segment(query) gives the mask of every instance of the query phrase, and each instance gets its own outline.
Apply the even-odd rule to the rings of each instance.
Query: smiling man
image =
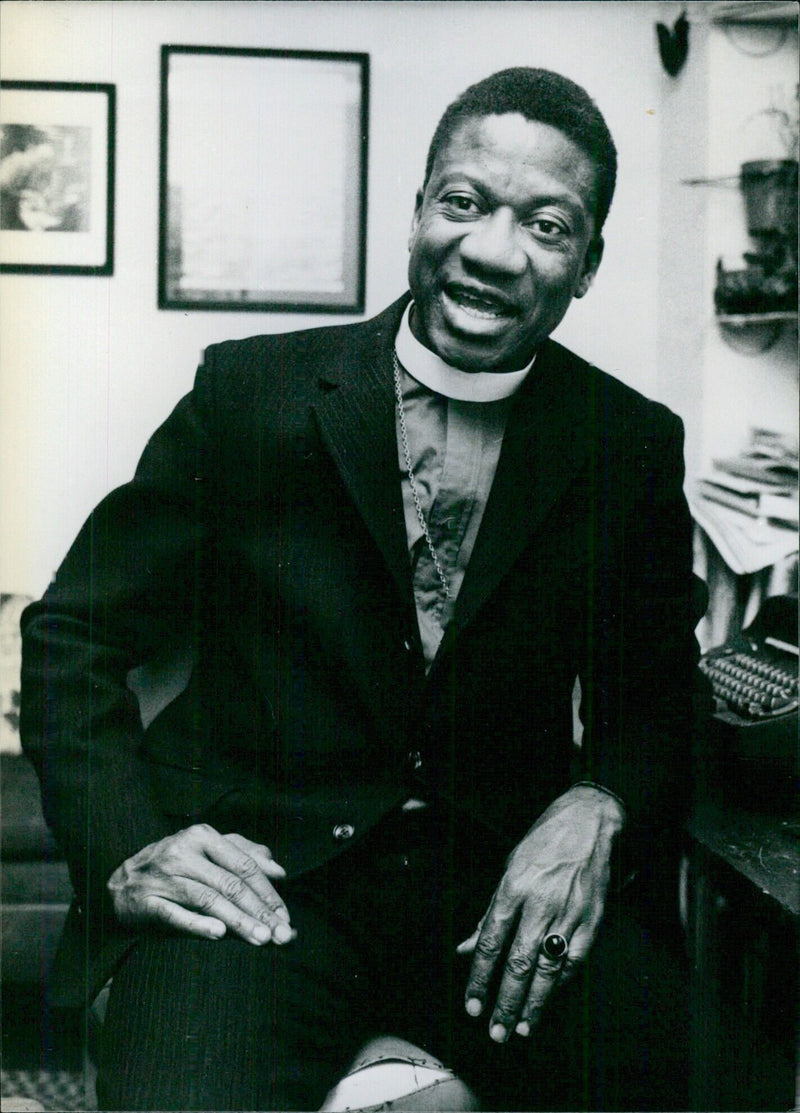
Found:
[[[58,960],[61,1001],[89,1001],[112,978],[98,1088],[103,1109],[316,1109],[361,1045],[382,1031],[413,1042],[465,1076],[489,1108],[674,1108],[685,1064],[650,926],[628,915],[637,891],[630,874],[655,872],[654,844],[681,811],[694,663],[690,522],[683,494],[680,420],[548,339],[574,299],[586,295],[603,255],[602,229],[614,190],[617,153],[603,118],[584,90],[550,71],[514,68],[475,84],[446,111],[434,135],[410,230],[409,295],[365,323],[210,346],[191,392],[150,440],[132,481],[106,498],[79,536],[43,600],[24,614],[23,741],[41,774],[46,812],[69,861],[76,897]],[[176,638],[195,651],[188,688],[143,732],[125,676]],[[571,694],[580,679],[583,741],[574,747]]]
[[[426,184],[418,197],[412,228],[409,280],[416,305],[411,321],[412,331],[423,344],[453,366],[468,371],[502,372],[519,370],[529,363],[533,354],[563,318],[572,299],[586,294],[603,255],[596,198],[598,169],[590,156],[557,128],[515,113],[467,118],[435,156]]]

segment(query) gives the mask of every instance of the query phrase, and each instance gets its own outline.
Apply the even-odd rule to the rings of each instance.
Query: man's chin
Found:
[[[508,372],[522,369],[529,363],[533,353],[532,347],[529,354],[514,347],[509,348],[498,345],[490,339],[475,337],[450,337],[438,353],[445,362],[459,370],[472,373],[487,372]]]

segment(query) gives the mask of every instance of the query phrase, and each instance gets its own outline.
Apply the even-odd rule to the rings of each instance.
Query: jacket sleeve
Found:
[[[696,689],[698,650],[693,631],[702,613],[702,585],[692,575],[692,524],[682,487],[684,475],[682,422],[662,407],[654,405],[646,432],[628,445],[621,509],[609,516],[614,526],[600,533],[613,552],[597,553],[593,603],[587,622],[583,665],[581,670],[583,738],[579,777],[608,789],[623,801],[634,827],[658,828],[674,821],[688,805],[693,731],[702,715]]]
[[[23,652],[20,729],[23,748],[35,765],[41,782],[44,814],[66,856],[76,896],[87,913],[97,914],[106,900],[106,879],[124,859],[170,831],[150,797],[148,773],[140,755],[142,732],[137,701],[125,683],[129,670],[153,658],[182,629],[189,640],[201,603],[203,553],[208,547],[207,468],[212,455],[208,416],[212,409],[207,382],[211,377],[201,368],[194,387],[149,441],[132,481],[109,494],[89,517],[41,601],[31,604],[22,615]]]

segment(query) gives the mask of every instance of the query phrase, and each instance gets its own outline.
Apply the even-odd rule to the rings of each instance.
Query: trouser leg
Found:
[[[325,892],[310,893],[295,885],[287,897],[298,939],[283,948],[269,944],[259,948],[232,938],[212,942],[178,935],[143,935],[115,975],[105,1021],[98,1086],[101,1109],[316,1109],[370,1031],[364,1008],[357,1002],[369,993],[368,972],[346,923],[330,913]]]
[[[106,1018],[98,1086],[101,1105],[109,1109],[315,1109],[346,1068],[363,1042],[385,1031],[409,1039],[447,1060],[460,1036],[465,959],[453,966],[455,944],[470,934],[491,893],[496,867],[478,883],[470,865],[457,869],[450,851],[455,829],[448,814],[417,819],[397,815],[356,848],[300,881],[281,885],[298,937],[288,946],[256,948],[234,939],[206,941],[175,935],[143,935],[115,975]]]
[[[455,955],[455,946],[473,932],[502,874],[505,848],[446,813],[418,819],[397,818],[338,860],[299,883],[287,884],[284,893],[299,935],[290,946],[257,948],[231,940],[204,942],[177,937],[141,940],[117,974],[107,1019],[110,1032],[99,1081],[101,1106],[110,1109],[315,1109],[364,1041],[384,1031],[420,1045],[464,1077],[489,1109],[681,1109],[685,1079],[685,986],[680,959],[656,933],[619,908],[610,913],[585,970],[558,992],[529,1040],[514,1036],[502,1047],[488,1039],[490,1011],[477,1020],[466,1016],[463,997],[471,959]]]

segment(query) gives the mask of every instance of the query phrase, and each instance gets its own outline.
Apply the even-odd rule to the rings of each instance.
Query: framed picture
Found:
[[[15,273],[110,275],[113,271],[114,140],[115,120],[115,89],[114,85],[15,81],[1,81],[0,86],[0,271]]]
[[[165,45],[162,49],[159,272],[159,308],[172,309],[362,312],[364,304],[369,59],[367,54]]]

